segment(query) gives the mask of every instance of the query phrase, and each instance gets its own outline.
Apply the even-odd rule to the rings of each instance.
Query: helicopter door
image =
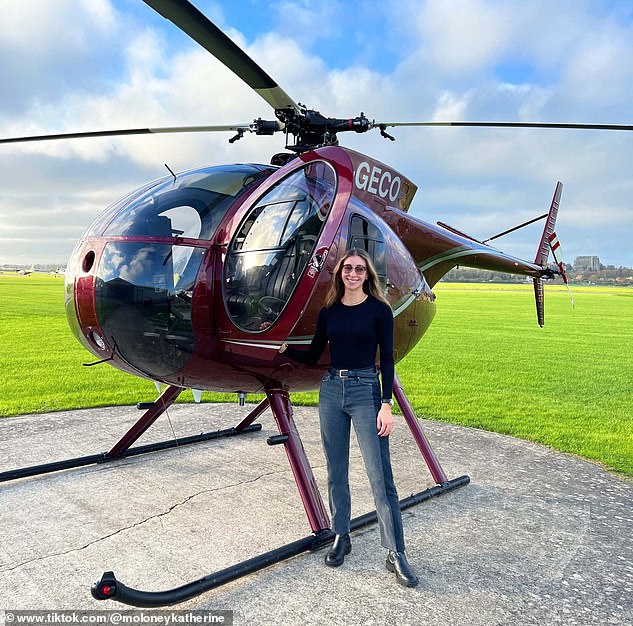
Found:
[[[356,214],[351,216],[349,235],[349,248],[355,248],[367,252],[373,262],[377,272],[382,289],[386,287],[387,279],[386,246],[383,235],[379,228],[360,215]]]
[[[315,248],[336,194],[336,176],[333,168],[325,162],[315,161],[289,175],[268,191],[247,214],[230,244],[225,265],[224,284],[224,302],[232,322],[243,330],[251,332],[266,331],[280,316],[305,270]]]

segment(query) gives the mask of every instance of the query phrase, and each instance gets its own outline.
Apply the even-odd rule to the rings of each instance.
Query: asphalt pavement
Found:
[[[406,510],[403,515],[409,560],[421,579],[416,589],[401,588],[384,566],[385,555],[375,523],[352,534],[352,553],[341,568],[326,568],[323,562],[325,551],[308,552],[205,593],[167,610],[231,611],[234,625],[284,624],[405,625],[633,625],[633,484],[581,459],[506,436],[425,420],[421,422],[449,479],[468,474],[471,483]],[[0,622],[17,621],[13,611],[40,610],[62,617],[65,611],[118,611],[131,608],[110,600],[96,601],[89,588],[106,571],[112,571],[124,585],[146,591],[160,591],[176,587],[311,534],[283,445],[267,446],[266,437],[278,433],[269,410],[260,417],[262,431],[0,484],[0,610]],[[0,471],[106,451],[140,415],[134,407],[115,407],[25,416],[0,420]],[[233,427],[253,406],[201,404],[174,406],[145,434],[138,444]],[[401,499],[432,486],[432,480],[403,419],[399,419],[390,443],[395,477]],[[320,445],[316,408],[295,407],[295,420],[323,496],[327,500],[325,464]],[[374,508],[360,453],[353,442],[351,472],[353,517]],[[155,609],[134,609],[137,623],[147,623]]]

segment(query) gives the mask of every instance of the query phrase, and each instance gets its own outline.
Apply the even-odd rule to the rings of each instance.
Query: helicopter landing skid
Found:
[[[62,460],[40,465],[29,466],[0,473],[0,482],[2,482],[95,464],[100,464],[125,458],[200,442],[223,437],[235,436],[244,433],[260,431],[263,425],[251,423],[269,407],[267,398],[257,405],[245,419],[236,427],[134,447],[130,447],[156,420],[163,413],[173,404],[183,389],[175,386],[168,386],[155,402],[138,404],[139,408],[146,409],[145,413],[109,451],[91,455]]]
[[[97,600],[115,600],[124,604],[140,607],[155,607],[172,605],[192,598],[231,581],[307,551],[315,551],[331,543],[336,535],[329,528],[330,522],[315,479],[293,419],[292,407],[288,392],[282,389],[267,390],[267,397],[262,403],[270,406],[280,432],[279,436],[268,438],[269,445],[283,442],[312,531],[311,535],[176,588],[159,592],[147,592],[131,588],[118,581],[112,571],[105,572],[100,579],[92,585],[91,594]],[[449,481],[420,426],[397,375],[394,379],[394,394],[430,472],[437,484],[430,488],[400,500],[401,511],[405,509],[469,483],[471,479],[466,475]],[[377,521],[377,513],[373,511],[350,521],[351,532]],[[248,429],[258,414],[254,411],[234,429]]]
[[[227,583],[308,551],[316,551],[333,542],[335,536],[333,532],[327,529],[219,571],[177,588],[158,592],[147,592],[128,587],[116,579],[115,574],[111,571],[104,573],[100,579],[91,586],[91,595],[98,600],[115,600],[123,604],[145,608],[167,606],[185,601]],[[470,480],[468,476],[463,476],[412,495],[400,501],[401,510],[405,509],[464,485],[468,484]],[[350,527],[351,532],[377,521],[377,512],[373,511],[351,520]]]

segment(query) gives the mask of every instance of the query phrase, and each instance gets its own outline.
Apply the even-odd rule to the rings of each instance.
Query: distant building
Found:
[[[589,271],[596,272],[601,270],[601,264],[598,256],[579,256],[575,258],[573,267],[574,271]]]

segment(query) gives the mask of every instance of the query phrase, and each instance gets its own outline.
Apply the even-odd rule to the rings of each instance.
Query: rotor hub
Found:
[[[370,120],[362,113],[356,118],[329,118],[324,116],[319,112],[300,105],[300,109],[277,109],[275,113],[279,121],[254,120],[255,134],[271,134],[277,130],[285,130],[287,138],[286,148],[296,153],[300,153],[320,147],[330,145],[338,145],[337,133],[350,131],[361,133],[368,131],[371,127]],[[294,139],[292,143],[287,140],[291,134]]]

